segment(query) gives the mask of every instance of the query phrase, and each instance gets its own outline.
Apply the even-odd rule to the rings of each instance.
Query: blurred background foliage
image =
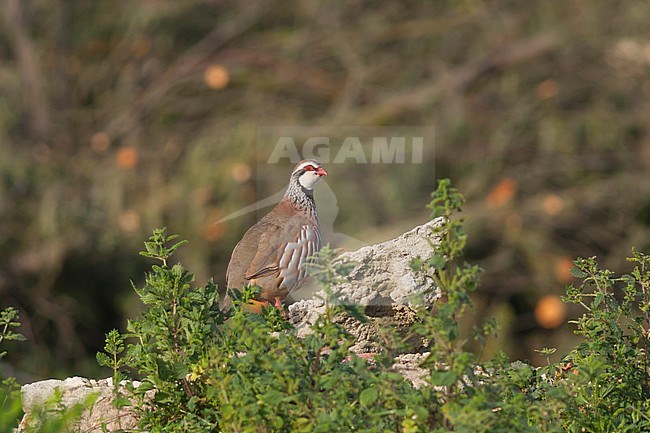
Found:
[[[141,278],[146,263],[136,254],[152,227],[164,226],[191,242],[181,259],[201,283],[211,277],[221,283],[231,251],[256,214],[214,225],[217,220],[287,183],[254,169],[262,162],[256,148],[256,128],[262,125],[428,125],[436,128],[436,149],[406,175],[392,173],[390,164],[365,167],[363,176],[341,173],[327,183],[356,197],[340,210],[337,231],[374,242],[389,238],[427,219],[425,205],[438,177],[450,177],[468,199],[466,214],[470,236],[469,260],[486,269],[477,299],[477,318],[496,316],[504,326],[490,350],[504,349],[513,356],[544,362],[533,349],[570,344],[571,328],[564,323],[567,312],[558,297],[572,276],[567,272],[573,257],[598,255],[603,266],[624,271],[632,245],[647,253],[650,221],[650,26],[650,3],[632,0],[595,2],[576,0],[518,2],[505,0],[370,1],[264,0],[2,0],[0,47],[0,305],[20,308],[26,342],[11,352],[5,371],[28,380],[77,374],[98,375],[93,353],[102,346],[104,333],[139,311],[130,282]]]

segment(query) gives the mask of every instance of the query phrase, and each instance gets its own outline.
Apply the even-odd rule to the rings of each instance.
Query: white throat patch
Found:
[[[320,180],[321,176],[317,174],[313,171],[307,171],[299,176],[298,180],[302,187],[309,190],[312,190],[317,182]]]

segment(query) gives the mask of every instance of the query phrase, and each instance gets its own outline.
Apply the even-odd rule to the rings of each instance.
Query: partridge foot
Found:
[[[287,320],[288,318],[288,312],[284,307],[279,297],[275,297],[274,304],[274,306],[280,310],[282,314],[283,319]]]

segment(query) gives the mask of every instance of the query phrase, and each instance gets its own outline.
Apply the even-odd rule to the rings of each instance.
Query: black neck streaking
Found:
[[[302,186],[298,180],[298,176],[291,176],[289,184],[283,199],[287,200],[302,211],[308,212],[310,216],[318,220],[317,212],[313,195],[313,191]]]

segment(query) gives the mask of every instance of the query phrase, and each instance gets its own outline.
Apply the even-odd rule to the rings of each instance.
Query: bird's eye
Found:
[[[309,171],[314,171],[315,169],[315,167],[311,165],[308,165],[304,167],[304,170]]]

